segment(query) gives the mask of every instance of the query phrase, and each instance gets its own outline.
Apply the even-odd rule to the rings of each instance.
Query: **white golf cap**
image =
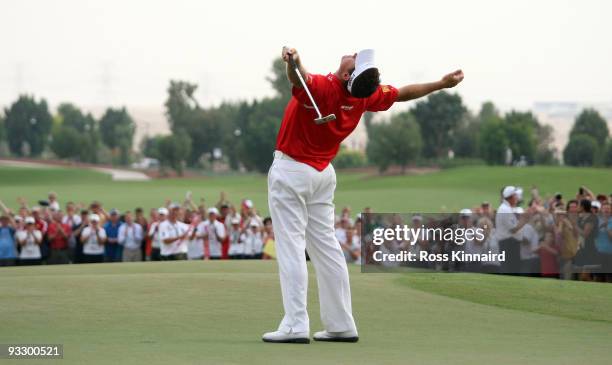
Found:
[[[505,200],[513,195],[517,194],[517,189],[513,186],[506,186],[503,190],[502,195]]]
[[[365,71],[372,68],[376,68],[374,61],[374,55],[375,53],[373,49],[366,49],[359,51],[356,57],[355,64],[355,69],[351,75],[348,81],[347,87],[350,93],[352,92],[352,88],[354,80]]]
[[[207,210],[208,214],[214,214],[218,215],[219,213],[218,209],[216,207],[212,207]]]
[[[243,201],[243,205],[247,208],[249,209],[253,207],[253,202],[251,200],[247,199]]]
[[[591,207],[594,208],[601,209],[601,203],[599,201],[595,200],[591,202]]]
[[[99,222],[100,220],[100,216],[97,214],[92,214],[89,216],[89,220],[92,221]]]
[[[467,208],[463,208],[465,209],[461,209],[459,213],[460,213],[461,216],[468,216],[472,214],[472,210]]]
[[[524,213],[524,209],[521,207],[515,207],[514,209],[513,207],[513,212],[518,214],[522,214]]]
[[[158,208],[157,212],[159,213],[157,214],[164,215],[168,215],[169,212],[167,208],[163,207],[159,208]]]
[[[231,224],[240,224],[241,219],[239,218],[241,217],[233,217],[231,220]]]
[[[25,221],[26,224],[34,224],[35,222],[35,221],[34,217],[29,216],[27,217],[26,217],[24,221]]]
[[[257,221],[253,220],[252,220],[249,225],[249,227],[253,228],[254,227],[259,227],[259,223]]]
[[[14,218],[15,221],[17,222],[21,222],[23,219],[23,217],[19,215],[16,215]]]
[[[412,217],[412,221],[422,221],[423,219],[423,217],[422,216],[417,214],[418,215],[413,215]]]

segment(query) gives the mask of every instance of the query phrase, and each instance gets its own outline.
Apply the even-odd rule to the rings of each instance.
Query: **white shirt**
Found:
[[[16,232],[15,236],[18,241],[25,241],[25,245],[20,245],[21,249],[19,256],[20,259],[38,259],[42,258],[41,252],[40,245],[35,242],[42,239],[42,233],[38,230],[33,230],[30,235],[29,232],[25,230],[20,230]]]
[[[510,238],[514,238],[520,241],[521,237],[520,232],[513,233],[510,231],[518,225],[518,220],[512,208],[508,202],[504,200],[498,209],[495,219],[495,224],[498,242]]]
[[[346,230],[343,228],[339,227],[335,229],[335,235],[340,244],[347,244],[347,237]]]
[[[243,234],[241,239],[244,245],[244,254],[248,256],[259,254],[261,254],[263,250],[263,240],[260,232],[254,233],[249,229]]]
[[[245,246],[243,242],[242,244],[240,230],[235,230],[231,229],[229,234],[230,240],[230,244],[228,254],[231,255],[244,255],[245,251],[244,252]]]
[[[209,220],[205,220],[198,225],[197,230],[197,236],[203,236],[208,238],[209,246],[209,253],[210,257],[222,257],[221,246],[221,242],[225,239],[226,235],[225,225],[218,220],[214,220],[212,225]]]
[[[161,237],[160,234],[159,229],[159,225],[163,222],[156,221],[151,224],[149,228],[148,234],[151,239],[151,247],[154,248],[160,249],[162,245]]]
[[[195,238],[189,240],[188,245],[188,250],[187,254],[189,259],[201,259],[204,255],[204,244],[203,239],[195,237]]]
[[[118,234],[118,243],[129,249],[140,249],[143,237],[143,230],[141,225],[134,222],[130,225],[124,223],[119,227]]]
[[[74,215],[66,215],[62,217],[62,223],[70,225],[71,228],[76,225],[80,225],[82,221],[81,217],[77,214],[72,214]]]
[[[173,223],[168,220],[166,220],[159,225],[159,232],[162,243],[161,244],[161,256],[166,256],[183,253],[187,253],[188,251],[187,243],[188,239],[181,239],[168,244],[164,243],[163,241],[169,238],[176,238],[181,236],[190,230],[190,226],[182,222],[176,221]]]
[[[360,250],[361,250],[361,239],[360,235],[354,234],[352,238],[351,249],[351,251]],[[359,256],[352,262],[358,265],[362,264],[361,263],[361,254],[359,254]]]
[[[538,257],[537,252],[532,251],[537,248],[539,244],[539,236],[535,228],[530,224],[526,224],[520,231],[522,235],[522,238],[528,241],[528,243],[521,242],[520,251],[520,259],[522,260],[533,259]]]
[[[91,226],[87,226],[82,230],[81,235],[82,241],[84,237],[88,237],[83,246],[83,253],[87,255],[99,255],[104,254],[104,245],[99,243],[95,232]],[[105,230],[101,227],[98,227],[98,236],[103,239],[107,238]]]

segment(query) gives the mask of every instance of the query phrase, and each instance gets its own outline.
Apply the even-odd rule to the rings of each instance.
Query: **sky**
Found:
[[[199,84],[197,97],[202,105],[215,105],[224,100],[251,99],[271,95],[272,90],[266,80],[273,58],[279,55],[283,44],[297,48],[308,70],[317,74],[335,71],[341,56],[365,48],[375,48],[383,82],[397,86],[439,79],[444,74],[458,68],[465,71],[465,81],[456,89],[471,109],[477,108],[484,101],[491,100],[503,108],[530,108],[536,101],[573,101],[589,103],[612,102],[612,1],[578,0],[569,1],[527,0],[340,1],[332,0],[295,1],[113,0],[0,0],[0,106],[7,106],[23,91],[46,99],[53,105],[68,100],[82,106],[121,106],[162,107],[166,96],[166,89],[171,79],[187,80]]]

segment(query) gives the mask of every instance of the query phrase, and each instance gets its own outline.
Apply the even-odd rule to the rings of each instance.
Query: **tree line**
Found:
[[[334,162],[338,168],[374,165],[382,172],[394,165],[404,170],[411,164],[484,163],[495,165],[515,163],[536,164],[558,164],[557,152],[553,147],[553,127],[541,124],[531,112],[511,111],[502,115],[491,102],[484,103],[476,114],[470,112],[458,94],[441,91],[415,103],[412,108],[375,122],[372,114],[367,113],[364,117],[368,141],[365,153],[342,149]],[[158,159],[162,169],[172,169],[181,174],[185,166],[205,169],[220,160],[232,169],[266,172],[270,165],[277,134],[286,104],[291,96],[290,84],[286,80],[284,62],[276,58],[267,79],[274,91],[273,96],[251,101],[227,102],[217,106],[202,107],[195,96],[198,85],[184,81],[171,81],[167,91],[165,114],[171,131],[170,135],[147,136],[140,147],[141,155]],[[135,158],[133,150],[135,123],[125,108],[108,108],[99,121],[70,103],[61,104],[52,116],[45,100],[38,100],[28,95],[22,95],[0,115],[0,144],[4,141],[11,155],[26,157],[53,157],[91,163],[109,163],[125,165]],[[606,122],[597,111],[588,108],[579,114],[570,133],[569,141],[562,152],[564,164],[577,166],[612,166],[612,143]]]

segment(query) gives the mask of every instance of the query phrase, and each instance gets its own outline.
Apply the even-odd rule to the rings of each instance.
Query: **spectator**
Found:
[[[141,241],[141,261],[145,260],[147,253],[147,236],[143,232],[148,232],[148,222],[141,207],[137,207],[135,210],[135,222],[141,226],[143,234]]]
[[[83,244],[83,262],[88,263],[100,263],[104,261],[105,253],[105,246],[107,238],[105,229],[100,226],[100,216],[96,214],[90,214],[88,217],[86,222],[84,221],[85,226],[81,231],[81,241]]]
[[[558,209],[555,212],[555,221],[554,226],[555,236],[559,245],[560,269],[561,278],[567,280],[572,279],[573,273],[573,261],[579,248],[579,228],[577,224],[577,201],[571,199],[567,204],[567,208],[568,212],[562,210]],[[574,212],[570,214],[567,213]]]
[[[187,255],[189,260],[203,260],[205,255],[204,244],[204,239],[197,237],[197,227],[200,222],[199,214],[195,210],[185,222],[190,225],[190,232],[188,244],[188,250]]]
[[[540,270],[540,259],[538,254],[540,245],[539,235],[533,223],[535,215],[528,223],[524,225],[520,232],[521,236],[520,254],[521,266],[521,274],[528,276],[539,276]],[[524,210],[520,207],[515,207],[515,213],[520,217],[524,214]]]
[[[544,238],[538,248],[538,252],[540,257],[540,268],[541,276],[551,278],[558,278],[559,274],[558,257],[560,253],[559,246],[560,237],[555,238],[555,234],[551,231],[547,231],[544,236]]]
[[[518,274],[520,271],[520,244],[521,236],[519,231],[527,222],[529,217],[527,213],[523,215],[520,221],[514,213],[514,209],[519,201],[519,190],[513,186],[506,186],[502,191],[502,196],[503,200],[497,211],[495,219],[495,223],[497,238],[499,245],[500,253],[505,251],[505,261],[501,263],[501,272],[508,274]]]
[[[244,244],[245,250],[244,258],[249,259],[261,259],[263,251],[263,241],[261,233],[259,229],[260,228],[258,224],[255,220],[252,220],[247,231],[243,234],[241,239]]]
[[[42,261],[41,245],[42,243],[42,232],[36,228],[36,220],[32,217],[26,217],[25,222],[25,229],[16,232],[16,239],[17,243],[20,248],[19,261],[19,265],[40,265]]]
[[[60,205],[57,199],[57,195],[56,193],[52,191],[53,192],[49,192],[48,197],[48,204],[51,211],[55,212],[60,211]]]
[[[142,250],[141,250],[143,235],[143,230],[141,225],[135,222],[131,212],[126,210],[124,217],[124,223],[120,225],[118,232],[118,242],[123,248],[122,257],[123,262],[135,262],[142,261]]]
[[[477,222],[476,227],[484,230],[483,245],[483,252],[486,253],[490,252],[495,255],[499,254],[499,246],[496,233],[493,222],[490,218],[486,217],[481,217]],[[499,260],[483,262],[481,266],[482,272],[489,273],[498,273],[501,267],[501,263]]]
[[[67,264],[70,262],[69,247],[69,242],[72,232],[72,227],[67,223],[62,223],[63,217],[61,212],[57,211],[52,213],[52,220],[48,227],[47,237],[48,237],[50,248],[50,254],[48,260],[48,264]]]
[[[601,211],[598,217],[598,221],[596,243],[596,247],[600,260],[602,276],[603,281],[612,282],[612,230],[611,205],[609,202],[605,201],[602,205]]]
[[[118,262],[122,261],[122,248],[119,242],[119,228],[121,225],[119,211],[116,209],[111,209],[109,216],[109,220],[103,226],[106,233],[107,238],[105,246],[105,262]]]
[[[88,226],[88,222],[89,210],[81,210],[79,219],[80,221],[79,223],[72,226],[72,235],[75,240],[75,245],[73,257],[75,263],[83,263],[83,242],[81,238],[82,232],[84,228]]]
[[[226,235],[225,225],[217,220],[219,213],[218,209],[216,207],[208,208],[208,219],[200,223],[197,228],[197,237],[208,241],[208,245],[209,259],[217,260],[222,258],[222,251],[221,242],[225,239]]]
[[[241,240],[240,219],[239,217],[233,217],[231,220],[231,224],[227,235],[229,239],[230,245],[228,254],[230,259],[243,259],[245,251],[244,250],[244,244]]]
[[[218,221],[225,225],[226,230],[232,225],[228,222],[231,220],[230,215],[230,210],[229,206],[227,202],[220,203],[219,211],[219,215],[217,218]],[[229,252],[230,244],[229,235],[226,235],[224,239],[221,242],[222,256],[223,260],[229,258]]]
[[[160,223],[159,232],[162,244],[160,252],[161,260],[187,260],[187,243],[190,233],[190,226],[178,220],[180,212],[180,205],[173,203],[169,205],[169,213],[167,219]]]
[[[581,267],[580,278],[583,280],[592,280],[591,274],[598,262],[597,256],[597,252],[595,248],[595,240],[597,233],[598,220],[596,215],[591,212],[591,200],[587,199],[582,199],[579,204],[578,225],[581,236],[583,239],[583,244],[576,256],[575,262],[577,266]]]
[[[161,223],[165,221],[169,213],[167,208],[161,207],[155,212],[153,209],[151,212],[151,224],[149,228],[148,235],[151,240],[151,261],[161,261],[161,249],[163,245],[162,239],[159,230]]]
[[[350,251],[350,245],[347,241],[348,239],[347,232],[350,228],[350,217],[343,215],[340,219],[339,223],[335,230],[335,235],[338,242],[343,249],[346,257],[351,256],[346,252]]]
[[[16,249],[16,245],[14,237],[16,232],[14,223],[8,214],[3,214],[0,218],[0,267],[5,266],[14,266],[16,263],[17,253]]]
[[[270,217],[266,217],[263,221],[264,227],[263,236],[264,248],[262,256],[262,259],[276,259],[276,251],[274,233],[273,228],[272,221]]]

